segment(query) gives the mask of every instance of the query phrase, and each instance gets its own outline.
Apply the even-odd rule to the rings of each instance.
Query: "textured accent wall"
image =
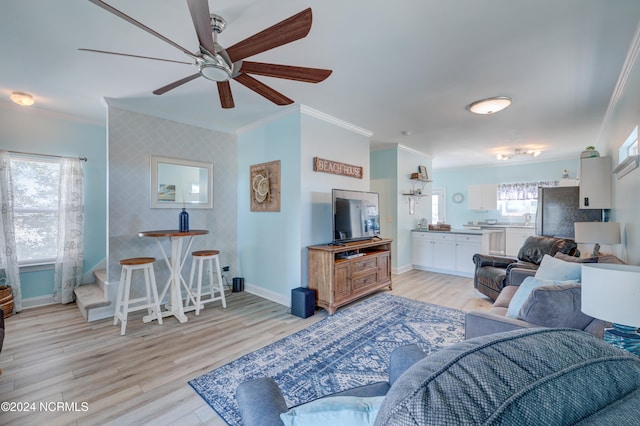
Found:
[[[163,286],[168,276],[168,271],[162,259],[162,254],[153,238],[138,238],[138,232],[148,230],[177,229],[179,209],[150,209],[150,156],[155,155],[213,163],[213,209],[188,209],[191,229],[208,229],[208,235],[194,237],[192,249],[220,249],[221,266],[227,265],[231,266],[231,275],[238,275],[237,250],[237,136],[229,134],[192,126],[109,106],[108,116],[108,281],[115,282],[119,279],[120,270],[119,259],[140,256],[155,256],[159,261],[154,265],[159,288]],[[183,275],[188,278],[190,266],[190,257],[183,269]],[[169,240],[162,241],[169,254]]]

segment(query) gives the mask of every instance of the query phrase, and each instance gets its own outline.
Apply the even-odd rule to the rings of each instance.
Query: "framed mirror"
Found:
[[[150,163],[150,174],[151,178],[150,191],[150,208],[180,208],[185,207],[191,209],[195,208],[212,209],[213,163],[156,156],[152,155]]]

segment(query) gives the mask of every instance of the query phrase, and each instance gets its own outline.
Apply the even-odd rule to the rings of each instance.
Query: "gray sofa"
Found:
[[[506,316],[510,304],[523,278],[530,275],[524,271],[518,278],[517,285],[506,286],[502,291],[489,311],[469,311],[465,316],[465,339],[524,328],[549,327],[569,327],[585,331],[597,337],[602,337],[606,323],[598,319],[593,318],[581,312],[581,288],[579,284],[559,287],[558,286],[540,287],[533,290],[523,305],[519,318],[512,318]]]
[[[560,287],[553,286],[536,288],[531,293],[523,305],[517,319],[506,316],[512,300],[519,287],[526,278],[535,276],[539,266],[535,268],[523,266],[518,261],[509,271],[509,284],[503,288],[489,311],[469,311],[465,317],[465,338],[471,338],[489,334],[522,328],[545,327],[563,327],[576,328],[587,332],[601,338],[605,328],[611,324],[588,316],[581,312],[581,288],[579,284]],[[596,263],[625,263],[614,255],[603,255],[595,257],[578,258],[574,256],[556,252],[554,258],[571,264]]]
[[[585,425],[605,424],[626,425],[637,424],[640,401],[640,358],[616,348],[589,334],[573,329],[542,329],[538,328],[506,332],[467,340],[436,352],[419,360],[400,376],[393,379],[379,407],[375,421],[375,425],[452,425],[469,424],[506,425],[529,424],[562,425],[579,423]],[[269,378],[242,383],[237,389],[237,399],[244,425],[282,425],[279,414],[287,411],[286,404],[276,384]],[[333,416],[331,424],[340,424]],[[333,395],[323,398],[336,400]],[[412,346],[412,359],[416,356]]]

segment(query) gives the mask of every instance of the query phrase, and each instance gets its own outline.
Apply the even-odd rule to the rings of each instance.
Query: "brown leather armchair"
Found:
[[[553,256],[558,252],[572,256],[580,256],[575,240],[541,236],[529,236],[520,249],[517,258],[475,254],[473,260],[475,264],[474,287],[489,298],[495,301],[504,287],[508,285],[518,285],[525,276],[535,274],[545,254]],[[517,283],[512,280],[517,277]]]

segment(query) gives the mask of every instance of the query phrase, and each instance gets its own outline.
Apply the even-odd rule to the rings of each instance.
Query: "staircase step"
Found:
[[[104,288],[100,284],[97,283],[93,284],[85,284],[78,287],[74,290],[76,298],[76,303],[86,321],[88,321],[88,313],[89,309],[106,306],[110,304],[109,300],[105,295]]]
[[[96,279],[96,283],[99,285],[102,290],[104,290],[105,283],[107,279],[106,269],[100,269],[93,272]]]

